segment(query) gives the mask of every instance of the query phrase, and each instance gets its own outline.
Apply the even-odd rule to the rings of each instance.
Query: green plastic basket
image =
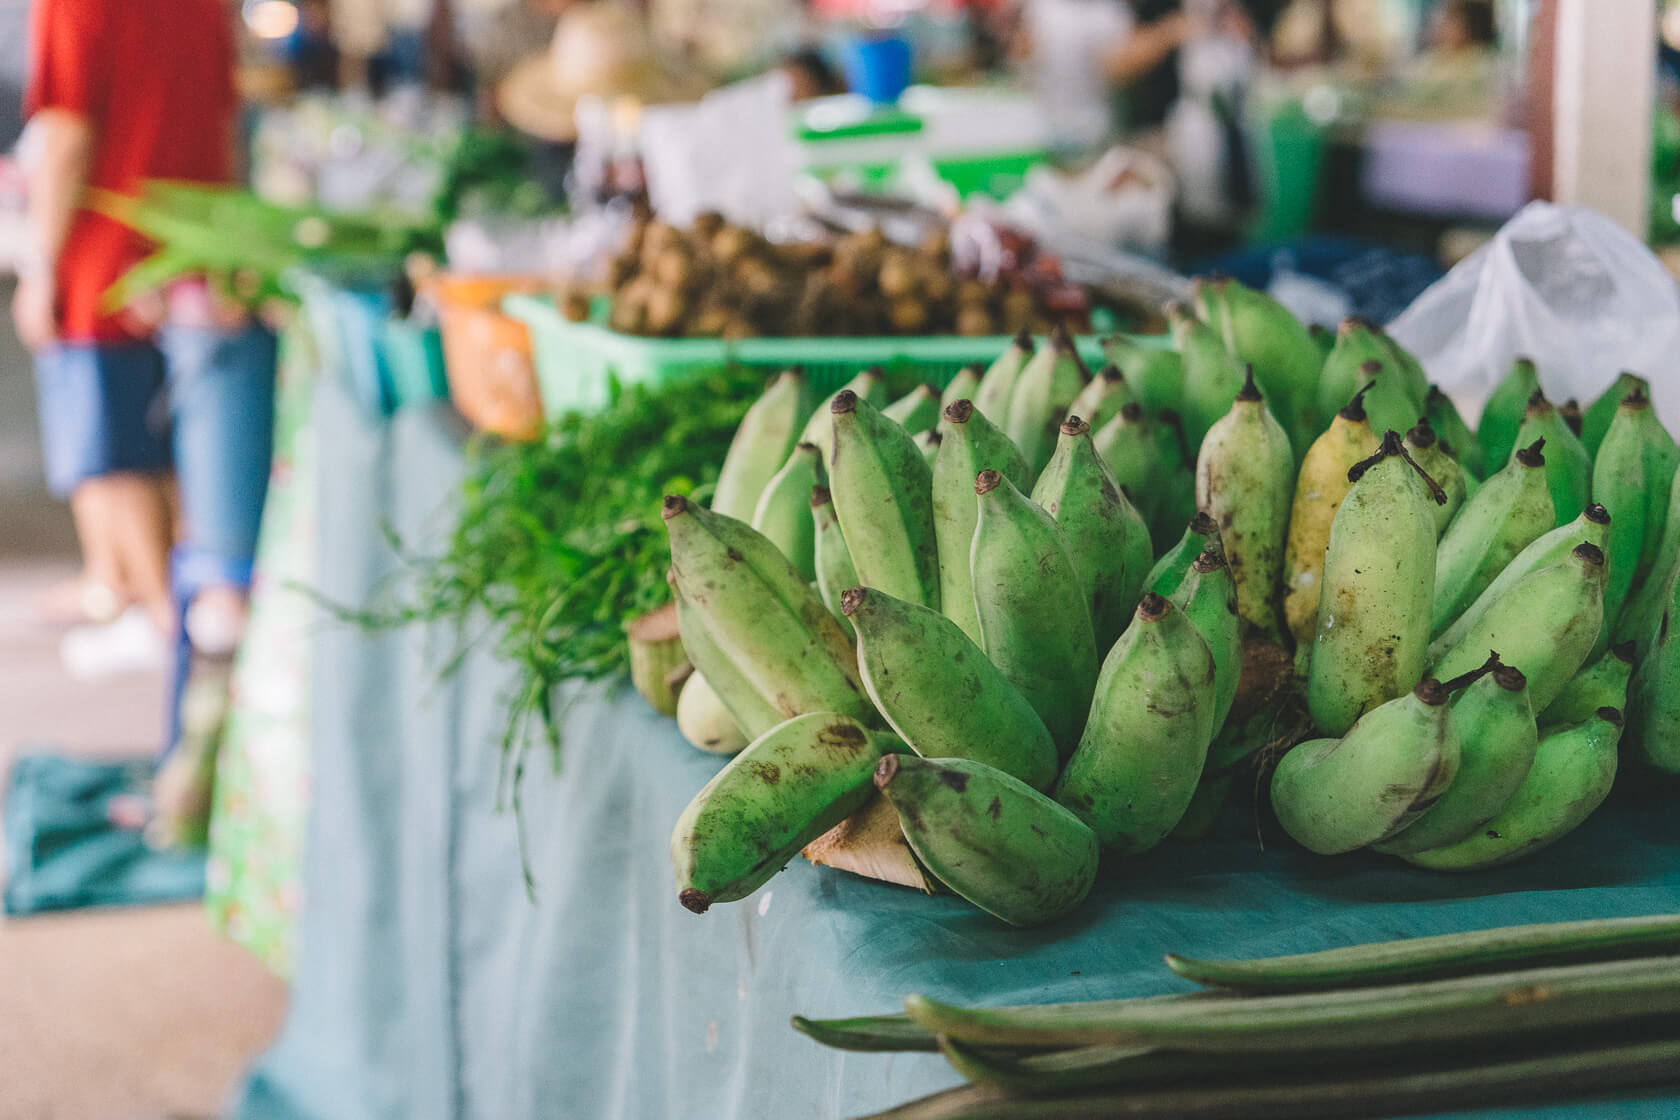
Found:
[[[914,370],[920,379],[942,389],[966,364],[988,365],[1010,345],[1010,336],[849,337],[724,340],[643,338],[619,333],[593,322],[576,323],[562,316],[551,298],[517,294],[504,298],[503,311],[529,326],[544,413],[551,419],[570,411],[594,412],[606,406],[612,377],[624,384],[664,385],[735,364],[772,370],[800,365],[815,393],[824,394],[837,390],[868,366],[879,365],[891,370]],[[1093,367],[1103,361],[1101,339],[1092,335],[1077,340],[1081,354]]]
[[[379,344],[383,357],[382,370],[388,379],[388,389],[393,409],[410,404],[422,404],[449,398],[440,333],[436,327],[422,328],[403,320],[392,319],[385,322]]]

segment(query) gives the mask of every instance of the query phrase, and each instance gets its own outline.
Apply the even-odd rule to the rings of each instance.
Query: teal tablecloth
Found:
[[[512,818],[493,811],[500,693],[510,676],[485,655],[469,659],[461,676],[440,683],[436,669],[454,639],[445,631],[366,636],[329,624],[320,629],[313,672],[314,784],[297,963],[289,1021],[246,1084],[237,1110],[242,1117],[324,1120],[425,1120],[443,1117],[752,1120],[854,1116],[958,1081],[937,1056],[848,1055],[823,1049],[787,1027],[790,1014],[849,1015],[893,1009],[906,992],[993,1003],[1099,998],[1170,990],[1176,984],[1158,964],[1163,951],[1253,956],[1509,923],[1680,910],[1680,823],[1673,798],[1613,807],[1547,855],[1500,873],[1447,878],[1398,868],[1375,858],[1316,859],[1283,844],[1263,851],[1234,815],[1224,838],[1109,866],[1092,900],[1071,920],[1044,932],[1013,932],[954,899],[927,897],[797,862],[753,898],[696,917],[677,905],[665,848],[670,827],[689,798],[718,767],[625,688],[592,687],[571,711],[563,772],[533,768],[524,800],[538,897],[526,899]],[[402,412],[385,427],[370,426],[336,390],[317,404],[323,591],[358,601],[394,566],[377,526],[388,515],[410,541],[444,527],[461,464],[458,433],[444,410]],[[1680,1116],[1680,1098],[1645,1097],[1592,1106],[1560,1105],[1520,1116],[1657,1119]]]

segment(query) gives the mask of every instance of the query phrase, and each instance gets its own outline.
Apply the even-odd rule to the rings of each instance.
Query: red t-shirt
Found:
[[[234,47],[226,0],[36,0],[31,30],[31,73],[25,113],[58,108],[87,118],[95,134],[89,185],[134,195],[145,178],[165,178],[220,183],[231,180],[232,136],[238,101],[233,81]],[[58,274],[61,335],[67,341],[124,341],[134,336],[122,322],[99,312],[102,293],[149,250],[148,243],[123,224],[83,209],[76,214],[60,261]]]

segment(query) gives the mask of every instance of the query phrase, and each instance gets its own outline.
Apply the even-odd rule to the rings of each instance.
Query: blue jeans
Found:
[[[123,473],[160,474],[170,471],[171,447],[164,396],[166,373],[160,351],[147,341],[121,344],[61,343],[38,352],[34,365],[45,472],[50,491],[58,498],[65,499],[83,482],[103,475]]]
[[[178,621],[184,623],[186,609],[201,590],[214,586],[249,587],[272,459],[277,345],[273,333],[254,323],[232,334],[205,327],[169,326],[159,337],[168,381],[173,455],[182,509],[182,534],[172,557],[171,576]],[[179,709],[192,657],[183,624],[179,626],[165,752],[180,738]]]

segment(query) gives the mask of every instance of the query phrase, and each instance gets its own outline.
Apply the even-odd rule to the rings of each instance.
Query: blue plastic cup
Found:
[[[855,36],[847,42],[844,54],[844,67],[849,89],[876,104],[889,105],[895,103],[909,85],[911,77],[911,48],[907,40],[898,36],[875,34]]]

